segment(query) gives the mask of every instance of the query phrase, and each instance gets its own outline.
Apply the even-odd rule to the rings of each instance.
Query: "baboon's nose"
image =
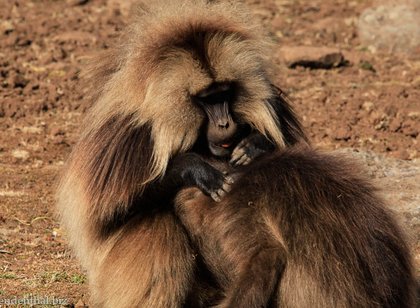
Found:
[[[225,120],[227,121],[219,121],[218,126],[220,129],[228,129],[230,124],[229,125],[229,121]]]

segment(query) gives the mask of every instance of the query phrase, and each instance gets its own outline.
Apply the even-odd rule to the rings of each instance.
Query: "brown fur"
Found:
[[[296,148],[269,155],[246,167],[230,193],[218,204],[195,188],[185,189],[178,194],[176,203],[178,214],[209,268],[216,276],[226,294],[217,307],[349,307],[414,307],[414,291],[415,283],[409,251],[401,231],[377,194],[375,188],[357,172],[357,167],[346,158],[323,154],[307,149]]]
[[[139,8],[138,17],[123,36],[119,45],[99,57],[86,75],[90,77],[93,102],[87,115],[79,142],[75,146],[65,169],[58,194],[58,208],[62,222],[68,233],[70,243],[82,264],[87,270],[92,292],[92,306],[97,307],[176,307],[187,304],[192,295],[195,277],[203,272],[184,230],[173,212],[173,202],[170,194],[154,194],[172,159],[178,155],[190,151],[196,143],[206,115],[191,101],[191,97],[215,82],[233,81],[239,88],[238,98],[232,110],[235,115],[271,140],[279,148],[305,139],[300,126],[280,91],[272,85],[267,54],[269,45],[241,6],[232,2],[208,2],[203,0],[169,1],[149,1],[150,5]]]

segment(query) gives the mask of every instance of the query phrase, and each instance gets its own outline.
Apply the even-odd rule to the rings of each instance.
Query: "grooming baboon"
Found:
[[[243,165],[261,153],[306,141],[298,122],[280,90],[273,85],[269,69],[272,65],[267,59],[269,45],[241,6],[232,2],[210,2],[202,0],[153,1],[139,8],[137,19],[121,38],[121,44],[102,55],[90,71],[93,102],[87,115],[79,141],[74,148],[63,175],[58,195],[58,206],[62,221],[77,256],[88,272],[92,296],[91,302],[94,307],[175,307],[205,303],[208,289],[202,295],[194,292],[206,270],[195,255],[186,232],[174,212],[173,199],[181,187],[196,186],[217,201],[229,190],[231,179],[205,161],[204,157],[217,157],[221,160],[232,159],[231,165]]]
[[[319,153],[307,148],[294,148],[263,156],[240,171],[240,177],[220,203],[216,203],[195,188],[187,188],[179,193],[176,200],[177,212],[204,260],[224,291],[224,297],[217,303],[217,307],[316,307],[414,307],[414,293],[415,283],[409,251],[404,238],[397,224],[385,208],[372,185],[357,173],[355,166],[346,159]]]

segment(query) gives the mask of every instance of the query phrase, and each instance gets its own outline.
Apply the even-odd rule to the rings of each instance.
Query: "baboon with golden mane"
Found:
[[[231,165],[245,165],[262,153],[307,141],[299,123],[281,91],[273,83],[268,56],[270,45],[258,27],[254,25],[242,5],[232,2],[208,2],[203,0],[151,1],[149,5],[140,5],[135,20],[122,36],[119,44],[100,56],[89,72],[93,101],[87,114],[79,141],[75,146],[65,168],[58,194],[58,207],[63,226],[67,231],[71,246],[87,271],[91,289],[93,307],[176,307],[184,305],[195,305],[196,298],[206,297],[197,294],[193,289],[205,270],[191,244],[187,233],[174,212],[173,200],[181,187],[196,186],[219,202],[232,185],[232,178],[210,165],[204,158],[217,157],[221,160],[231,160]]]
[[[58,207],[62,223],[68,234],[70,243],[88,274],[92,307],[195,307],[226,304],[229,293],[236,288],[259,298],[254,307],[279,303],[302,305],[308,297],[319,306],[325,302],[350,303],[337,298],[348,292],[352,296],[362,296],[359,303],[370,303],[371,297],[365,297],[365,283],[356,280],[364,275],[372,281],[372,292],[380,294],[376,278],[358,272],[363,261],[353,265],[354,258],[338,255],[334,258],[321,258],[325,243],[317,245],[323,230],[309,230],[303,221],[299,220],[299,206],[293,211],[294,197],[281,203],[278,198],[291,196],[305,200],[298,192],[309,194],[323,192],[324,186],[317,182],[304,186],[293,194],[281,189],[290,181],[303,181],[307,173],[291,172],[286,179],[276,177],[288,171],[286,162],[293,163],[293,159],[266,160],[286,148],[307,142],[300,125],[281,90],[274,85],[269,58],[270,43],[242,6],[234,1],[168,0],[139,5],[134,22],[127,28],[118,44],[98,57],[87,74],[93,100],[86,116],[79,141],[75,146],[65,167],[58,194]],[[256,212],[256,218],[265,217],[274,235],[279,234],[279,241],[290,241],[303,249],[316,251],[311,255],[321,259],[303,260],[310,270],[290,266],[285,246],[275,246],[276,266],[263,266],[254,259],[263,271],[246,276],[270,284],[263,290],[227,283],[238,275],[213,266],[225,254],[209,255],[201,240],[233,227],[228,214],[236,205],[240,211],[248,205],[241,204],[240,186],[247,188],[246,176],[237,177],[224,173],[225,169],[250,174],[252,170],[261,175],[262,192],[255,192],[255,202],[272,215]],[[395,293],[396,298],[403,294],[396,282],[411,289],[408,255],[404,242],[393,246],[400,237],[398,229],[378,205],[368,215],[383,215],[386,226],[373,225],[379,228],[376,238],[367,232],[368,242],[384,247],[385,261],[377,264],[385,269],[370,272],[381,274],[387,291]],[[196,209],[210,205],[222,211],[226,206],[226,220],[219,229],[210,228],[208,234],[198,234],[183,210],[192,202],[182,189],[195,186],[209,199],[202,198]],[[363,233],[355,227],[347,230],[334,229],[330,244],[343,240],[353,242]],[[356,251],[344,250],[350,253],[373,254],[365,268],[373,268],[377,260],[376,251],[362,245],[350,244]],[[335,281],[343,280],[330,293],[321,289],[330,273],[336,274]],[[277,218],[277,204],[283,204],[295,225]],[[329,211],[321,211],[315,216],[326,220],[326,224],[335,222]],[[248,252],[238,249],[237,264],[247,264]],[[351,219],[343,227],[360,222],[363,216],[349,215],[338,217]],[[298,295],[292,290],[300,278],[306,281]],[[272,238],[252,242],[266,254],[265,243]],[[375,201],[368,191],[360,203]],[[398,270],[392,272],[388,261],[396,262]],[[392,230],[396,233],[394,240],[387,239]],[[257,239],[260,234],[258,227],[252,236]],[[280,299],[275,291],[277,287],[283,293]],[[323,267],[337,267],[343,270],[328,270]],[[230,237],[222,239],[229,248]],[[310,204],[307,209],[316,210],[316,204]],[[243,229],[238,219],[237,231]],[[250,216],[252,225],[259,223]],[[315,270],[311,262],[321,266]],[[249,176],[250,181],[261,178]],[[244,212],[256,210],[252,206]],[[358,289],[345,290],[347,286]]]

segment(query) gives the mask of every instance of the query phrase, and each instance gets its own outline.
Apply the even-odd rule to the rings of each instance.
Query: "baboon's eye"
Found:
[[[210,95],[204,97],[200,97],[199,100],[204,104],[211,104],[209,105],[216,104],[226,102],[230,102],[231,100],[231,96],[230,91],[224,91],[222,92],[217,92]]]
[[[224,83],[216,84],[218,83],[212,85],[206,89],[198,93],[195,98],[199,104],[205,105],[209,105],[218,104],[226,102],[232,102],[234,95],[234,89],[231,84]]]

